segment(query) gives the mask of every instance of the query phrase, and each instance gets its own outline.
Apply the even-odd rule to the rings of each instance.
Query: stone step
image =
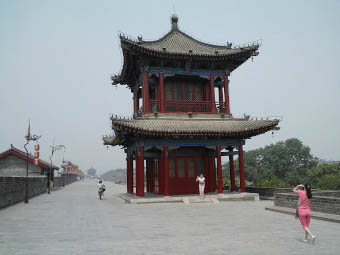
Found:
[[[202,199],[198,198],[190,198],[189,201],[191,203],[211,203],[213,202],[210,198],[206,197]]]

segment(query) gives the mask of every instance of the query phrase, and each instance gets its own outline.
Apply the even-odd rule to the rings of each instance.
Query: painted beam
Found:
[[[230,152],[221,152],[221,156],[233,156],[238,155],[238,151],[234,151]]]
[[[192,76],[196,75],[201,76],[205,76],[209,77],[211,74],[215,76],[215,77],[220,76],[229,75],[230,73],[229,71],[223,70],[218,70],[196,69],[191,69],[191,71],[189,72],[184,69],[179,68],[163,67],[149,67],[149,75],[162,73],[166,74],[170,74],[187,75],[192,75]]]
[[[223,146],[237,146],[244,145],[245,141],[241,139],[219,139],[197,140],[165,140],[147,139],[145,140],[136,142],[135,146],[141,146],[154,147],[167,145],[170,146],[185,146],[189,147],[194,146],[214,146],[218,145]],[[133,147],[131,145],[128,149],[128,150]]]

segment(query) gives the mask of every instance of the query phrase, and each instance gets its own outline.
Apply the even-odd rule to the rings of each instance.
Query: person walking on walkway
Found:
[[[296,186],[293,190],[293,192],[297,193],[299,197],[299,204],[297,210],[298,216],[302,225],[302,226],[305,231],[305,237],[304,242],[308,242],[308,235],[310,235],[313,244],[315,240],[315,237],[311,232],[309,228],[310,219],[311,219],[310,203],[312,198],[311,186],[312,185],[308,184],[303,185],[301,184]]]
[[[200,176],[197,176],[196,181],[197,182],[199,182],[199,188],[200,198],[203,199],[204,195],[205,181],[205,179],[202,173]]]
[[[100,195],[104,196],[104,194],[103,194],[105,190],[105,186],[102,182],[101,179],[98,183],[97,188],[98,186],[98,197],[100,197]]]

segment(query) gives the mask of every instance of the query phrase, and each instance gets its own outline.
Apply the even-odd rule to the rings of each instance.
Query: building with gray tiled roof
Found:
[[[260,43],[256,42],[235,47],[229,41],[224,45],[215,45],[202,42],[185,33],[179,29],[177,16],[171,16],[171,30],[158,40],[151,41],[145,40],[141,37],[136,40],[121,33],[120,38],[124,61],[122,70],[119,74],[112,76],[113,84],[127,85],[133,94],[134,102],[134,113],[132,118],[121,117],[112,115],[111,119],[114,135],[102,137],[105,145],[122,146],[127,154],[127,193],[133,193],[136,185],[135,195],[143,197],[145,192],[157,193],[166,196],[177,194],[190,194],[199,192],[196,180],[197,175],[203,174],[206,178],[205,187],[206,192],[223,192],[221,156],[229,156],[231,167],[231,190],[235,192],[235,176],[233,162],[233,156],[238,154],[240,167],[240,180],[241,192],[245,191],[243,148],[246,139],[278,128],[279,118],[273,118],[252,119],[248,115],[241,118],[236,118],[231,114],[229,98],[229,77],[232,72],[250,58],[257,56]],[[133,183],[134,167],[136,175],[136,184]],[[146,163],[146,172],[143,171]]]

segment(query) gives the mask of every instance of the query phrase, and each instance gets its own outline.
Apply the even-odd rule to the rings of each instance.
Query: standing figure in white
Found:
[[[199,182],[199,188],[200,198],[203,199],[204,197],[205,180],[204,176],[202,175],[204,174],[199,175],[201,176],[197,176],[196,181],[197,182]]]

